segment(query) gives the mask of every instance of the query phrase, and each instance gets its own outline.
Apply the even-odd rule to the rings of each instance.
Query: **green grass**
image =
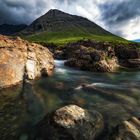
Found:
[[[42,32],[31,35],[24,37],[22,37],[32,42],[45,43],[53,43],[59,45],[63,45],[70,42],[74,42],[82,39],[89,39],[98,41],[102,41],[117,42],[129,42],[124,39],[110,34],[109,36],[107,33],[107,35],[100,33],[99,34],[97,33],[95,34],[87,32],[84,30],[77,28],[74,29],[55,32]]]

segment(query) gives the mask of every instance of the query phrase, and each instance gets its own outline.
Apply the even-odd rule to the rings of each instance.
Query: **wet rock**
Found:
[[[123,60],[130,59],[136,59],[140,58],[140,53],[139,49],[135,48],[129,48],[129,44],[128,46],[116,46],[115,49],[115,54],[118,58],[119,59]]]
[[[15,85],[20,82],[25,78],[32,80],[42,75],[42,70],[46,72],[46,75],[50,75],[53,73],[54,65],[54,61],[52,55],[47,48],[44,48],[43,46],[25,41],[18,37],[18,38],[7,37],[5,36],[0,36],[0,81],[0,88],[7,87],[14,85]]]
[[[126,60],[119,60],[119,62],[123,67],[132,68],[140,68],[140,59],[128,59]]]
[[[63,60],[66,59],[65,53],[61,50],[56,50],[55,49],[54,54],[55,59],[59,60]]]
[[[50,140],[93,140],[99,135],[103,128],[103,119],[101,115],[98,112],[94,111],[88,111],[81,108],[75,105],[70,105],[63,107],[50,114],[47,115],[37,126],[38,129],[37,130],[38,134],[35,139]]]
[[[105,56],[104,52],[98,51],[92,51],[90,54],[90,55],[92,59],[92,60],[96,62],[97,60],[97,62],[103,60],[104,60]]]
[[[68,61],[64,64],[71,67],[75,67],[80,69],[82,70],[86,70],[96,72],[111,72],[115,71],[118,67],[118,61],[115,55],[114,49],[111,48],[109,43],[105,43],[89,41],[78,41],[80,42],[70,44],[66,47],[68,59]]]
[[[85,70],[97,72],[112,72],[116,70],[119,66],[118,65],[118,61],[115,57],[111,59],[107,59],[107,60],[105,59],[100,61],[96,61],[98,58],[98,60],[101,58],[97,56],[95,58],[96,60],[92,60],[88,59],[90,60],[72,58],[65,62],[65,65],[78,68],[82,70]]]
[[[74,67],[78,68],[82,70],[86,70],[96,72],[113,72],[117,70],[119,66],[122,67],[135,68],[139,68],[140,66],[138,59],[140,59],[140,52],[138,48],[139,48],[139,44],[133,43],[119,43],[106,42],[86,40],[81,40],[73,43],[69,43],[62,48],[64,49],[61,49],[57,47],[57,51],[60,53],[55,53],[55,56],[58,56],[58,58],[63,58],[67,59],[67,62],[65,63],[67,66]]]
[[[129,120],[127,121],[124,121],[119,125],[117,127],[113,132],[111,138],[111,140],[140,140],[140,120],[138,118],[134,117]]]

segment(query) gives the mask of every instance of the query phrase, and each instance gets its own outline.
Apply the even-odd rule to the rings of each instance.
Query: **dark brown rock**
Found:
[[[67,62],[66,61],[65,65],[73,67],[76,67],[82,70],[87,70],[97,72],[111,72],[116,70],[118,66],[118,63],[117,58],[116,58],[112,55],[113,56],[108,56],[108,53],[104,52],[106,51],[97,50],[89,48],[89,49],[83,46],[82,46],[80,47],[79,48],[79,49],[73,52],[72,53],[72,58],[69,58]]]
[[[126,48],[126,46],[116,46],[115,49],[115,53],[116,57],[119,57],[117,58],[122,60],[123,58],[123,60],[130,59],[136,59],[140,58],[140,50],[139,52],[138,48],[129,48],[129,44]]]
[[[140,68],[140,59],[126,59],[124,60],[119,60],[120,65],[124,67],[131,68]]]
[[[76,67],[80,69],[85,70],[96,72],[113,72],[117,70],[119,66],[120,67],[135,68],[140,68],[140,50],[138,49],[139,45],[134,43],[120,43],[114,44],[110,42],[105,42],[86,40],[80,40],[80,41],[72,43],[67,44],[65,47],[65,55],[67,56],[68,60],[65,64],[68,66],[72,67]]]

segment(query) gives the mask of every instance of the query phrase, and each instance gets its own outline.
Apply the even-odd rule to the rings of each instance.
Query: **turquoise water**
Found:
[[[26,83],[24,86],[20,85],[11,89],[0,90],[0,136],[1,140],[24,140],[28,139],[29,132],[30,134],[34,126],[46,113],[65,105],[70,104],[76,104],[80,106],[88,109],[95,110],[99,111],[104,116],[105,122],[109,125],[109,129],[110,128],[118,123],[122,120],[128,119],[132,116],[140,116],[140,72],[138,71],[110,73],[95,73],[80,71],[75,69],[69,68],[63,65],[64,61],[56,61],[56,67],[54,75],[52,77],[39,79],[33,83]],[[81,86],[85,84],[87,86]]]

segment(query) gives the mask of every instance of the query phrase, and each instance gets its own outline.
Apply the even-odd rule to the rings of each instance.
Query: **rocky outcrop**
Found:
[[[140,68],[140,49],[139,51],[138,46],[136,47],[132,46],[130,47],[126,46],[128,47],[124,46],[116,46],[114,50],[115,50],[115,54],[119,61],[119,64],[124,67],[131,68]]]
[[[55,49],[54,54],[55,59],[59,60],[63,60],[67,58],[67,57],[64,52],[65,51],[60,50],[56,50]]]
[[[110,140],[140,140],[140,120],[138,118],[134,117],[129,120],[127,121],[123,121],[120,125],[119,124],[113,133]]]
[[[124,67],[129,68],[140,68],[140,58],[138,59],[125,59],[119,60],[119,64]]]
[[[56,54],[55,52],[54,54],[57,59],[57,57],[63,59],[67,59],[67,62],[65,63],[67,66],[74,67],[78,68],[82,70],[86,70],[96,72],[113,72],[117,70],[117,68],[121,67],[132,68],[140,68],[140,54],[139,45],[135,43],[128,43],[124,44],[118,43],[114,44],[110,42],[105,42],[86,40],[80,40],[80,41],[72,43],[69,43],[61,49],[60,47]]]
[[[118,66],[118,62],[116,57],[115,56],[114,51],[110,48],[109,47],[105,49],[101,49],[101,50],[85,46],[81,45],[78,44],[73,50],[71,46],[67,49],[70,50],[67,52],[71,52],[71,54],[67,62],[65,63],[67,66],[76,67],[82,70],[87,70],[97,72],[112,72],[116,70]]]
[[[25,78],[32,80],[42,75],[50,75],[53,73],[54,65],[54,61],[52,55],[47,48],[44,48],[43,46],[25,41],[17,37],[17,38],[8,37],[4,36],[0,36],[0,81],[0,88],[7,87],[14,85],[20,82]]]
[[[117,45],[119,46],[117,46],[114,48],[115,52],[115,56],[116,55],[118,59],[122,60],[131,59],[136,59],[140,58],[140,52],[137,45],[136,47],[132,46],[130,48],[129,44],[128,46]]]
[[[38,123],[37,128],[37,136],[34,138],[37,140],[37,139],[48,140],[83,140],[94,140],[99,134],[102,131],[103,127],[103,119],[101,115],[98,112],[94,111],[88,111],[79,107],[75,105],[69,105],[59,109],[54,112],[47,115],[42,121]]]

